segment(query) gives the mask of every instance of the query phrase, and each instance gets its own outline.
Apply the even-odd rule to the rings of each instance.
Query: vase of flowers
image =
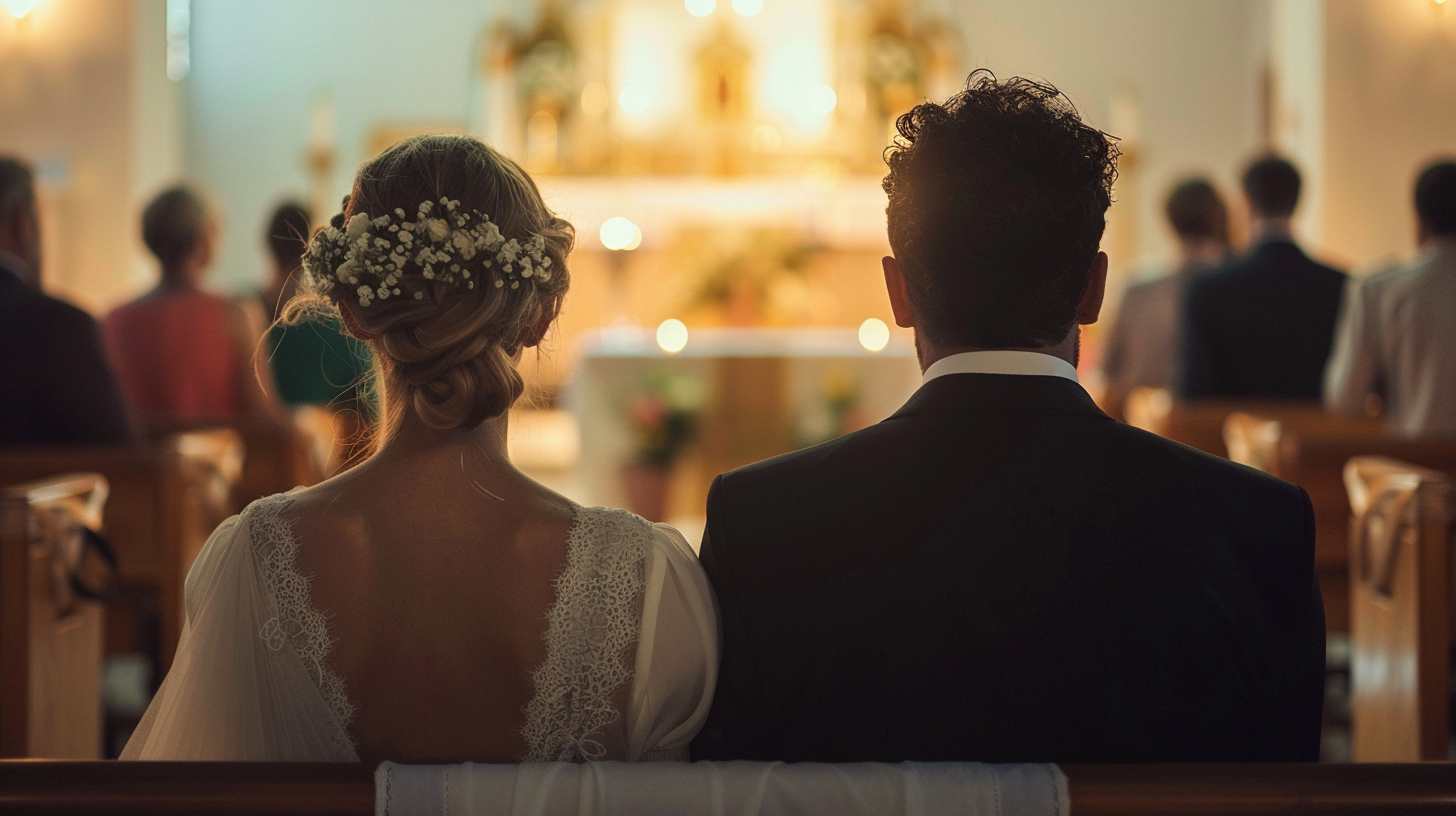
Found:
[[[634,439],[634,456],[621,470],[629,510],[651,521],[664,521],[667,517],[671,468],[697,435],[702,399],[702,388],[696,379],[681,375],[660,373],[648,379],[644,388],[629,401],[626,412]]]

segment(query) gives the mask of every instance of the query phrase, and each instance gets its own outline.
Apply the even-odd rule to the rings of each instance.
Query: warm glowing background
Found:
[[[260,285],[266,270],[261,233],[269,208],[287,196],[313,202],[324,219],[348,189],[354,167],[397,139],[420,132],[467,132],[489,140],[533,171],[550,203],[579,227],[572,296],[546,354],[526,361],[543,410],[519,417],[519,455],[545,477],[586,501],[625,502],[634,447],[632,404],[644,394],[667,394],[690,403],[701,432],[673,456],[668,516],[692,524],[708,477],[723,468],[845,430],[887,414],[916,384],[912,356],[881,292],[878,259],[885,251],[880,157],[894,116],[922,98],[947,96],[976,67],[1045,78],[1068,91],[1092,123],[1122,137],[1126,158],[1107,237],[1116,293],[1125,281],[1167,268],[1173,248],[1160,216],[1161,196],[1182,175],[1207,174],[1235,201],[1237,172],[1250,155],[1272,147],[1294,157],[1308,179],[1298,233],[1317,255],[1359,271],[1414,249],[1408,190],[1417,165],[1438,153],[1456,153],[1456,11],[1435,0],[1227,0],[1199,3],[1158,0],[557,0],[404,2],[400,0],[4,0],[0,21],[0,148],[35,160],[43,184],[47,288],[99,313],[147,289],[156,278],[136,235],[139,210],[150,195],[180,177],[208,191],[227,229],[212,284],[239,293]],[[1087,363],[1096,359],[1096,330],[1087,334]]]

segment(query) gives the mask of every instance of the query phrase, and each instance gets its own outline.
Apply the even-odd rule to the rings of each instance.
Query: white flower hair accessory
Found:
[[[403,294],[400,285],[407,265],[414,264],[420,277],[475,288],[477,281],[518,290],[523,282],[549,282],[552,277],[552,260],[545,251],[545,237],[537,234],[524,239],[506,239],[487,215],[476,210],[462,211],[457,200],[444,199],[421,202],[412,221],[403,209],[372,218],[366,213],[354,213],[342,230],[329,225],[313,238],[302,262],[306,272],[321,290],[330,291],[339,285],[353,289],[361,306]],[[415,290],[414,297],[423,298],[423,291]]]

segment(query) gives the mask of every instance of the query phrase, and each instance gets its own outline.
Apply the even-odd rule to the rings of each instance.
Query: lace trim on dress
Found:
[[[258,499],[244,510],[243,517],[251,534],[251,542],[261,568],[264,586],[276,601],[277,615],[262,625],[260,635],[265,644],[275,652],[290,644],[302,659],[306,669],[337,723],[336,746],[347,755],[357,751],[349,730],[356,708],[348,696],[343,679],[329,667],[327,661],[335,642],[329,634],[326,616],[311,606],[308,578],[298,571],[295,561],[299,546],[290,523],[280,515],[292,501],[286,493]]]
[[[649,522],[621,509],[581,508],[567,540],[566,564],[554,584],[557,596],[547,615],[546,658],[533,674],[534,695],[525,709],[526,719],[522,731],[528,747],[522,761],[593,761],[605,758],[606,748],[596,737],[620,715],[611,702],[611,694],[632,678],[632,670],[623,662],[623,654],[638,641],[641,624],[638,603],[645,586],[645,565],[652,529]]]

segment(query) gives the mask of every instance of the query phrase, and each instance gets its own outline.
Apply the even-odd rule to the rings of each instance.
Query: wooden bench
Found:
[[[1344,470],[1354,517],[1350,535],[1353,757],[1358,761],[1393,762],[1448,759],[1449,664],[1454,614],[1452,545],[1456,542],[1456,483],[1445,474],[1378,457],[1356,457]]]
[[[1125,418],[1128,424],[1221,457],[1229,457],[1225,441],[1224,422],[1231,413],[1242,412],[1278,419],[1315,422],[1326,416],[1318,402],[1293,400],[1289,401],[1209,400],[1187,401],[1177,400],[1168,389],[1136,388],[1130,392],[1124,407]],[[1381,425],[1375,420],[1356,420],[1373,436],[1379,434]]]
[[[1452,813],[1456,806],[1456,767],[1448,763],[1283,765],[1067,765],[1071,815],[1082,816],[1210,816],[1214,814],[1334,816]],[[0,813],[89,814],[325,814],[363,816],[374,813],[373,767],[357,764],[0,762]]]
[[[1282,416],[1238,411],[1227,417],[1225,427],[1226,444],[1234,461],[1254,467],[1304,487],[1310,497],[1316,523],[1316,563],[1325,600],[1328,630],[1335,632],[1349,632],[1349,551],[1350,507],[1345,488],[1344,470],[1347,462],[1356,456],[1371,455],[1388,457],[1450,473],[1456,471],[1456,440],[1406,440],[1387,437],[1377,421],[1362,419],[1345,419],[1322,414],[1286,413]]]
[[[175,434],[142,449],[104,448],[15,449],[0,453],[0,484],[14,484],[69,472],[96,472],[104,476],[111,487],[105,526],[120,563],[121,595],[108,617],[107,653],[141,651],[156,655],[159,672],[166,673],[181,635],[183,608],[183,588],[188,569],[216,524],[236,510],[230,498],[242,461],[241,441],[230,430]]]
[[[103,611],[100,605],[77,596],[70,579],[84,569],[88,553],[81,530],[99,530],[109,487],[102,475],[72,474],[0,489],[0,756],[69,759],[99,759],[102,755],[101,664],[104,645]]]

